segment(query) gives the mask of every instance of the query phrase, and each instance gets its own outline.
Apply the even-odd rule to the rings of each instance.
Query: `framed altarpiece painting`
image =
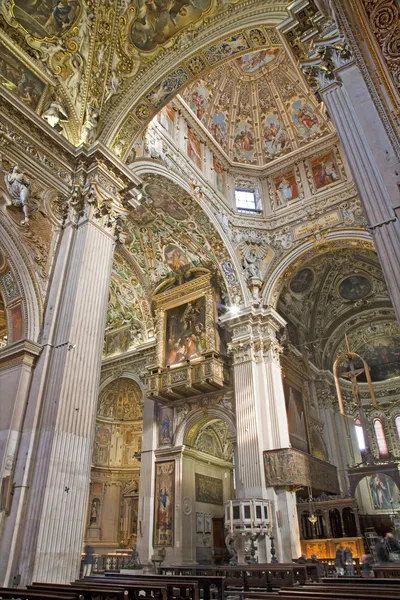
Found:
[[[220,357],[220,340],[217,325],[217,312],[211,273],[207,269],[197,269],[198,276],[178,286],[157,293],[153,297],[157,318],[158,341],[157,350],[157,363],[148,381],[148,391],[152,396],[168,400],[177,399],[186,395],[196,394],[222,388],[224,379],[224,365]]]

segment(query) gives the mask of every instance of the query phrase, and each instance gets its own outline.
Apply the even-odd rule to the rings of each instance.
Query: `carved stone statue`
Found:
[[[61,104],[57,101],[53,101],[50,105],[42,114],[42,118],[46,120],[50,125],[52,127],[58,132],[62,132],[62,127],[61,123],[68,121],[68,116],[65,110]]]
[[[247,278],[253,278],[260,279],[261,277],[260,273],[261,263],[261,259],[251,250],[247,255],[243,257],[242,264],[244,270]]]
[[[98,109],[92,106],[88,106],[86,112],[86,118],[82,130],[82,136],[81,141],[86,144],[89,145],[93,144],[96,140],[97,130],[99,117],[99,113]]]
[[[26,225],[29,221],[29,193],[30,181],[19,168],[18,166],[14,166],[5,176],[4,179],[9,195],[10,201],[7,203],[22,208],[25,217],[21,224]]]

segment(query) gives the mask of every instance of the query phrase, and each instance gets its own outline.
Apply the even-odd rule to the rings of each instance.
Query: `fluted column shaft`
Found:
[[[43,332],[43,349],[34,374],[23,434],[23,440],[15,475],[15,482],[18,492],[13,501],[13,514],[7,526],[13,526],[13,535],[4,582],[10,584],[17,573],[21,576],[21,586],[33,580],[64,583],[74,580],[78,576],[87,505],[93,441],[106,313],[115,240],[112,229],[103,227],[104,222],[89,212],[74,223],[69,220],[65,227],[54,270]]]
[[[384,158],[385,134],[382,127],[377,129],[381,123],[373,104],[363,100],[363,82],[357,68],[353,63],[340,70],[339,75],[346,83],[338,81],[321,90],[320,94],[326,105],[337,130],[348,160],[369,224],[373,226],[381,224],[371,230],[391,298],[398,319],[400,322],[400,224],[396,217],[400,212],[393,209],[400,204],[396,177],[396,165],[391,166]],[[361,112],[363,119],[358,118]],[[357,79],[358,85],[353,80]]]

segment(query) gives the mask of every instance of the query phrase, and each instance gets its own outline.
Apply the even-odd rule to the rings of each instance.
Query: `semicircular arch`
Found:
[[[200,422],[205,423],[212,420],[219,419],[225,422],[231,432],[233,437],[236,437],[236,426],[233,414],[223,408],[218,407],[208,407],[206,416],[202,410],[197,408],[189,412],[183,421],[179,425],[175,434],[175,445],[180,446],[184,444],[187,436],[192,428]]]

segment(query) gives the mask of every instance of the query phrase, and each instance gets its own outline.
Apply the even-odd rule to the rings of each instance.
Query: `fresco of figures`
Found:
[[[148,185],[146,188],[146,193],[151,199],[154,207],[166,213],[171,217],[179,221],[184,220],[188,218],[188,214],[173,198],[169,193],[155,185]]]
[[[279,48],[271,48],[273,49],[264,50],[257,52],[245,55],[237,59],[241,68],[245,72],[252,73],[257,71],[264,66],[268,64],[275,59],[279,52]]]
[[[158,0],[139,0],[138,4],[137,17],[134,22],[131,32],[131,39],[133,43],[139,50],[146,51],[154,50],[157,46],[166,42],[174,35],[182,29],[195,22],[202,17],[204,13],[208,11],[211,5],[211,0],[169,0],[162,2]]]
[[[227,127],[225,115],[220,111],[213,117],[211,127],[211,132],[218,144],[224,147],[227,141]]]
[[[255,152],[255,142],[254,135],[247,122],[241,121],[237,126],[235,131],[234,144],[234,150],[235,158],[244,161],[250,161],[253,159]]]
[[[287,141],[287,132],[283,124],[276,115],[269,115],[266,119],[265,123],[264,134],[265,149],[267,153],[272,154],[278,153],[285,148]]]
[[[189,105],[191,109],[201,121],[204,115],[207,108],[208,91],[203,82],[200,82],[191,92],[189,101]]]
[[[293,170],[289,170],[274,177],[274,184],[276,192],[276,205],[279,206],[283,205],[289,201],[299,198],[299,190],[294,171]]]
[[[59,37],[69,31],[78,20],[81,8],[80,0],[14,0],[13,13],[16,19],[28,33],[39,39]]]
[[[165,359],[165,364],[170,366],[178,364],[200,357],[202,352],[206,349],[205,324],[205,298],[201,297],[196,300],[181,305],[173,308],[167,311],[166,324]]]
[[[339,180],[339,176],[336,167],[334,158],[332,153],[328,153],[318,157],[311,160],[311,169],[315,186],[317,190],[318,190]]]
[[[193,132],[192,130],[188,129],[187,152],[188,156],[196,165],[201,171],[202,168],[201,145],[200,141]]]
[[[9,91],[15,95],[34,110],[36,109],[45,87],[45,84],[30,70],[4,47],[0,45],[0,84]]]
[[[311,105],[299,99],[292,103],[292,116],[293,122],[299,135],[303,137],[307,137],[317,132],[319,128],[319,119]]]

